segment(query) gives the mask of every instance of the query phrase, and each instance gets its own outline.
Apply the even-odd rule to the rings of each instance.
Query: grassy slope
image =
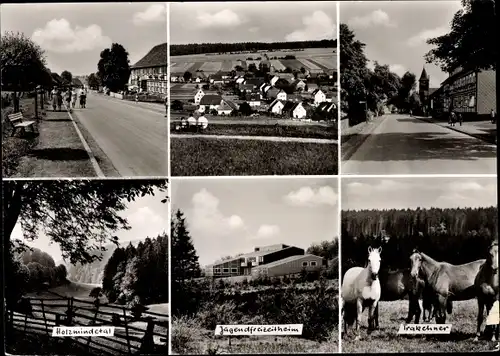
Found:
[[[337,145],[290,142],[274,142],[243,140],[199,138],[172,138],[170,142],[171,156],[171,173],[175,176],[196,176],[205,175],[210,176],[233,175],[337,175]]]
[[[363,316],[360,331],[361,341],[354,341],[352,333],[342,341],[342,352],[358,353],[371,352],[383,353],[406,352],[475,352],[493,350],[494,343],[486,341],[474,342],[476,326],[476,318],[477,308],[475,299],[470,301],[454,302],[454,309],[452,314],[448,316],[447,323],[452,324],[452,330],[450,335],[421,336],[398,336],[397,333],[403,317],[407,316],[408,306],[408,301],[380,302],[379,317],[380,329],[367,336],[366,331],[367,321],[366,310]]]

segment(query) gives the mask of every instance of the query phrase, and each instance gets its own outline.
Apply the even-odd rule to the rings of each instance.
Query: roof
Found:
[[[222,75],[218,73],[216,74],[214,74],[210,76],[210,79],[215,80],[222,80]]]
[[[319,104],[318,108],[323,111],[328,111],[328,112],[336,108],[336,107],[335,103],[331,102],[324,102]]]
[[[281,265],[285,263],[291,262],[305,258],[309,258],[313,257],[317,258],[322,259],[322,257],[310,254],[307,254],[303,255],[298,255],[292,256],[279,260],[255,267],[254,269],[267,268],[273,267]]]
[[[218,260],[213,263],[214,264],[208,265],[207,264],[207,268],[212,266],[217,265],[231,261],[238,260],[243,258],[256,257],[263,256],[269,254],[274,253],[277,251],[284,250],[292,248],[298,248],[294,246],[287,246],[289,247],[282,248],[278,248],[270,250],[266,250],[254,251],[249,253],[243,254],[233,258],[225,260]]]
[[[424,67],[421,74],[419,81],[422,80],[429,80],[429,77],[425,69],[425,67]]]
[[[318,88],[316,89],[311,93],[314,95],[315,95],[320,91],[324,92],[319,88]]]
[[[431,95],[440,88],[429,88],[429,92],[428,90],[429,95]]]
[[[203,96],[200,101],[200,105],[218,105],[221,103],[222,97],[219,95],[207,94]]]
[[[241,84],[240,87],[242,89],[247,89],[252,90],[254,89],[254,85],[252,84],[244,83],[246,84]]]
[[[277,95],[280,91],[280,90],[274,87],[270,88],[267,92],[267,96],[270,97],[276,97]]]
[[[223,105],[225,105],[232,109],[238,110],[236,109],[238,109],[237,105],[233,102],[229,100],[224,99],[223,101]]]
[[[72,80],[72,84],[76,86],[83,86],[83,84],[80,79],[76,78],[73,78]]]
[[[250,78],[246,80],[245,85],[247,85],[260,86],[263,82],[263,80],[258,78]]]
[[[245,100],[250,101],[260,101],[261,99],[259,94],[254,93],[250,93],[245,96]]]
[[[273,107],[277,104],[280,103],[284,106],[285,104],[280,100],[276,99],[269,105],[269,109],[273,109],[271,108]]]
[[[168,61],[167,56],[168,43],[163,43],[152,48],[144,57],[130,68],[142,68],[162,66],[166,66]]]

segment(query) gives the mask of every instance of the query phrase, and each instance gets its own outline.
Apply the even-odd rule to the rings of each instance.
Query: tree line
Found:
[[[232,52],[239,52],[248,51],[252,52],[257,51],[270,51],[286,49],[328,48],[336,48],[337,44],[336,40],[323,39],[325,40],[312,41],[273,42],[271,43],[259,42],[223,43],[180,44],[170,46],[170,50],[171,56],[214,53],[225,54]]]
[[[438,261],[444,261],[454,264],[461,264],[484,258],[488,247],[493,240],[498,238],[498,210],[496,206],[486,208],[430,208],[378,210],[348,210],[342,212],[342,271],[344,272],[352,266],[365,266],[368,246],[382,246],[382,263],[385,268],[396,269],[409,267],[409,257],[415,248],[427,254]]]
[[[169,285],[168,280],[168,237],[165,233],[153,239],[149,238],[138,243],[137,248],[130,243],[126,248],[120,247],[114,250],[104,269],[102,284],[102,290],[107,297],[110,303],[126,304],[130,306],[138,305],[162,303],[168,302]]]

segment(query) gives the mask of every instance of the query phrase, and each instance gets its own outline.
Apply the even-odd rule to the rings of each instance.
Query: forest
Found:
[[[484,258],[488,247],[493,240],[498,239],[498,207],[486,207],[482,208],[430,208],[378,210],[352,210],[342,211],[341,235],[342,243],[342,272],[354,266],[365,266],[368,246],[377,247],[382,245],[382,268],[394,269],[410,267],[409,257],[415,248],[439,261],[444,261],[454,264],[461,264]]]
[[[230,43],[209,43],[193,44],[171,45],[170,50],[171,56],[214,53],[223,54],[233,52],[250,51],[250,52],[267,50],[268,51],[288,49],[326,48],[337,48],[337,40],[328,40],[313,41],[274,42],[270,43],[258,42]]]
[[[139,304],[152,304],[168,302],[168,236],[163,234],[154,239],[148,238],[138,243],[136,248],[131,242],[126,248],[120,247],[114,250],[103,271],[102,289],[108,300],[111,303],[125,304],[129,306],[133,306]]]

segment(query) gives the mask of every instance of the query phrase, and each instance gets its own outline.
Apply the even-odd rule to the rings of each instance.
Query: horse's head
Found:
[[[375,249],[369,246],[368,251],[368,267],[370,271],[372,279],[377,279],[380,268],[381,262],[381,256],[380,256],[382,249],[381,247]]]
[[[413,278],[417,278],[418,277],[420,273],[420,269],[422,261],[422,256],[419,251],[415,249],[410,257],[411,266],[411,270],[410,273]]]
[[[488,250],[487,260],[493,270],[496,271],[498,270],[498,262],[499,258],[498,251],[498,241],[494,241],[490,246]]]

